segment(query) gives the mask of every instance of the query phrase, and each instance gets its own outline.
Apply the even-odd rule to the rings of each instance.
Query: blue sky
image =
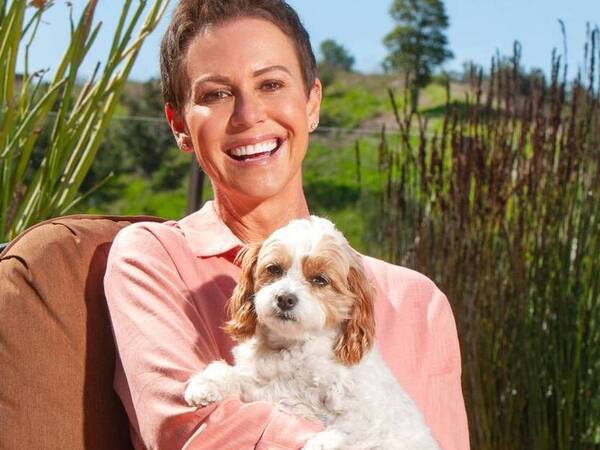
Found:
[[[526,68],[541,67],[547,73],[549,68],[552,49],[557,47],[561,52],[563,47],[558,19],[562,19],[567,27],[569,72],[574,73],[582,59],[586,22],[600,25],[600,0],[445,0],[446,10],[451,22],[447,33],[450,46],[456,57],[445,65],[446,70],[461,70],[464,61],[471,60],[488,67],[491,57],[498,51],[503,54],[511,54],[514,40],[519,40],[522,45],[523,62]],[[387,54],[381,40],[395,25],[387,12],[392,0],[289,0],[290,4],[297,10],[311,36],[313,46],[317,51],[321,40],[332,38],[344,45],[356,59],[356,69],[365,72],[380,71],[380,64]],[[56,66],[66,46],[68,35],[68,11],[64,0],[56,0],[56,4],[48,12],[38,40],[31,53],[30,64],[33,69],[50,68]],[[83,66],[81,76],[89,75],[97,61],[105,58],[110,44],[111,30],[116,26],[118,6],[123,0],[100,0],[95,19],[103,21],[103,30]],[[161,35],[165,28],[169,12],[157,29],[146,41],[130,78],[142,80],[158,76],[158,48]],[[86,3],[82,0],[73,0],[76,15]]]

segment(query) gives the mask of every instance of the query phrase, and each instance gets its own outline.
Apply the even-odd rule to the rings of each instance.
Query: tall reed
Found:
[[[118,100],[143,41],[155,27],[165,10],[169,0],[154,0],[148,9],[148,0],[138,0],[136,7],[132,8],[132,0],[123,0],[117,27],[114,32],[110,52],[103,65],[99,63],[90,79],[81,87],[78,83],[78,75],[81,64],[97,36],[101,25],[93,20],[97,0],[88,0],[79,20],[70,24],[70,41],[49,82],[44,81],[44,72],[29,73],[29,49],[33,41],[42,37],[38,34],[43,15],[52,5],[53,1],[0,0],[0,59],[4,67],[0,72],[0,241],[8,240],[35,222],[67,212],[82,197],[78,190],[93,161],[117,104]],[[42,149],[43,158],[40,164],[32,156],[43,127],[51,129],[48,145]],[[25,52],[25,68],[23,74],[16,74],[17,59],[21,51]],[[138,28],[145,9],[146,17]],[[32,9],[33,14],[27,14],[28,7]]]
[[[383,134],[380,147],[380,165],[386,174],[382,205],[384,250],[388,258],[413,267],[431,276],[450,297],[459,328],[463,362],[463,385],[469,417],[472,448],[486,450],[544,449],[585,450],[600,448],[600,84],[598,80],[600,53],[600,29],[588,30],[584,69],[571,84],[567,82],[567,71],[559,56],[553,53],[551,79],[547,83],[542,76],[523,77],[519,66],[520,50],[517,44],[509,66],[496,58],[488,78],[477,72],[472,81],[472,89],[461,108],[449,102],[441,129],[431,135],[425,118],[395,109],[402,137],[398,145],[392,145]]]

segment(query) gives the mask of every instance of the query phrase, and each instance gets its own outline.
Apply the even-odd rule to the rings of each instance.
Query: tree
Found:
[[[343,71],[351,72],[354,64],[354,58],[342,45],[331,39],[329,39],[322,41],[320,48],[321,58],[318,65],[319,76],[323,84],[326,86],[332,83],[335,77],[336,72]]]
[[[406,73],[407,86],[410,90],[412,111],[417,110],[420,89],[428,84],[431,78],[434,68],[453,56],[448,47],[447,39],[444,32],[448,25],[448,20],[442,0],[394,0],[390,10],[390,15],[398,23],[397,27],[384,38],[384,43],[390,52],[383,64],[386,71],[401,70]]]
[[[333,69],[351,72],[355,61],[354,57],[340,44],[330,38],[322,42],[320,46],[320,50],[322,57],[320,64],[328,66]]]

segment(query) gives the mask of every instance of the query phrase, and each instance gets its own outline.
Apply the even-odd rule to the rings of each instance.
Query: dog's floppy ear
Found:
[[[342,325],[342,332],[335,346],[334,352],[339,361],[347,365],[355,364],[359,362],[367,351],[372,347],[375,335],[374,302],[374,295],[373,290],[359,262],[358,263],[351,265],[348,276],[348,282],[350,290],[355,296],[354,303],[350,314],[350,318]]]
[[[242,270],[240,279],[229,301],[227,306],[230,319],[225,325],[224,330],[235,340],[240,341],[249,338],[254,334],[257,322],[253,299],[254,293],[254,274],[258,256],[262,243],[247,244],[241,249],[236,258],[236,263],[240,264]]]

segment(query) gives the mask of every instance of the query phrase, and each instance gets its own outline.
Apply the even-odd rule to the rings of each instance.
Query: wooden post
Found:
[[[190,176],[188,185],[187,204],[187,213],[188,215],[200,209],[202,205],[202,196],[204,180],[205,176],[203,171],[201,171],[195,158],[193,158],[191,162],[190,171]]]

